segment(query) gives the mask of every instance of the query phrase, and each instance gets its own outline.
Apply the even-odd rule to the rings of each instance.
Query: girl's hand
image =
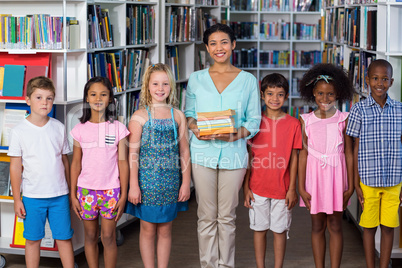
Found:
[[[345,210],[348,204],[348,202],[350,198],[353,193],[353,191],[348,191],[350,190],[346,191],[343,194],[343,209]]]
[[[140,203],[141,203],[141,191],[139,187],[140,186],[130,186],[129,192],[128,195],[128,201],[136,205]]]
[[[355,186],[355,189],[359,202],[360,203],[363,210],[364,210],[364,198],[363,193],[360,186],[356,186],[358,187]]]
[[[120,196],[120,198],[115,207],[113,211],[114,212],[118,211],[117,212],[117,216],[115,218],[116,223],[120,218],[121,218],[124,211],[125,204],[127,199],[125,196]]]
[[[18,201],[14,201],[14,209],[16,216],[22,219],[25,219],[26,215],[26,213],[24,205],[22,201],[20,200],[16,200]]]
[[[302,198],[304,202],[307,209],[310,210],[311,208],[310,199],[311,201],[311,196],[308,192],[304,191],[300,191],[300,195]]]
[[[80,213],[82,210],[81,206],[78,199],[74,196],[73,198],[71,195],[71,207],[74,212],[77,216],[80,221],[82,221],[82,217],[81,217]]]
[[[188,185],[182,184],[180,188],[179,193],[178,202],[183,202],[187,201],[190,197],[190,186]]]
[[[247,208],[252,209],[253,207],[251,205],[251,201],[255,201],[252,191],[248,187],[244,187],[244,191],[243,189],[244,195],[244,206]]]
[[[288,209],[289,210],[290,210],[297,204],[298,200],[298,196],[296,192],[296,190],[289,189],[287,193],[286,192],[285,204],[287,205]]]

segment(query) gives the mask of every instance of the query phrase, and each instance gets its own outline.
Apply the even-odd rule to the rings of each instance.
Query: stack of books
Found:
[[[223,111],[209,112],[197,113],[197,126],[200,132],[200,136],[219,134],[236,133],[237,129],[235,127],[235,123],[234,119],[235,111],[230,109]]]

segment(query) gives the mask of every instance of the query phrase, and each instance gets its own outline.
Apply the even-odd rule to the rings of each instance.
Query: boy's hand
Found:
[[[71,195],[71,207],[74,212],[77,216],[80,221],[82,221],[82,217],[81,217],[80,213],[82,210],[81,206],[78,199],[74,196],[73,198]]]
[[[353,191],[348,191],[350,190],[346,191],[343,194],[343,209],[345,210],[348,204],[350,198],[353,193]]]
[[[359,202],[360,203],[363,210],[364,210],[364,198],[362,190],[360,186],[356,186],[358,187],[355,186],[355,189]]]
[[[112,212],[116,212],[117,210],[117,216],[115,218],[116,223],[122,216],[126,202],[127,198],[124,196],[120,196],[120,198]]]
[[[183,202],[187,201],[190,197],[190,186],[188,185],[182,184],[180,188],[179,193],[178,202]]]
[[[286,194],[285,204],[287,205],[288,209],[289,210],[290,210],[297,204],[298,200],[298,196],[296,192],[296,190],[291,190],[290,188]]]
[[[255,200],[252,192],[248,187],[244,187],[244,206],[247,208],[252,209],[253,207],[251,206],[251,202],[249,201],[253,201],[254,202]]]
[[[129,192],[128,195],[128,201],[136,205],[140,203],[141,203],[141,191],[139,187],[140,186],[130,186]]]
[[[25,219],[26,215],[26,213],[24,205],[22,201],[20,200],[16,200],[18,201],[14,201],[14,209],[16,216],[22,219]]]
[[[304,191],[300,191],[300,195],[302,198],[304,202],[307,209],[310,210],[311,208],[310,202],[311,198],[311,196],[308,192]]]

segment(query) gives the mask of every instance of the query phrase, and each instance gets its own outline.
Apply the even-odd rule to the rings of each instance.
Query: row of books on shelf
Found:
[[[169,66],[172,71],[173,74],[176,81],[180,79],[179,64],[179,50],[178,46],[168,46],[167,48],[166,46],[165,63]]]
[[[217,24],[217,22],[218,22],[216,17],[206,12],[204,12],[201,8],[197,8],[195,9],[196,17],[196,23],[197,21],[195,37],[196,35],[196,40],[201,41],[202,41],[204,31],[213,25]]]
[[[258,26],[258,22],[230,22],[230,26],[238,39],[246,39],[255,40],[259,38],[265,40],[290,40],[291,32],[290,22],[285,22],[282,18],[277,21],[269,22],[264,21]],[[319,40],[321,33],[320,24],[310,24],[295,22],[293,25],[292,38],[296,40]]]
[[[195,19],[195,12],[194,8],[186,6],[182,6],[176,7],[168,6],[166,13],[166,32],[167,30],[166,38],[165,42],[178,42],[195,41],[196,26]]]
[[[97,76],[107,77],[111,82],[115,92],[120,92],[132,88],[136,88],[141,86],[141,83],[143,74],[150,64],[149,51],[142,49],[129,49],[113,52],[106,52],[88,53],[88,77],[91,78]]]
[[[235,66],[239,68],[256,68],[258,63],[257,58],[258,49],[254,48],[248,48],[250,49],[243,48],[241,50],[237,49],[233,50],[232,56],[231,59],[231,63]]]
[[[133,45],[144,44],[155,43],[155,35],[156,37],[155,28],[155,24],[156,20],[155,15],[155,10],[154,6],[144,5],[127,5],[127,15],[126,19],[127,31],[127,45]]]
[[[14,16],[11,14],[0,14],[0,49],[63,49],[63,17],[57,16],[51,16],[47,14],[37,14],[22,16]],[[75,17],[66,17],[67,25],[67,39],[68,48],[78,48],[75,46],[79,46],[79,24]]]
[[[372,61],[376,60],[376,55],[371,53],[355,51],[351,51],[349,58],[349,65],[348,72],[349,78],[354,86],[356,92],[358,92],[367,95],[369,94],[369,90],[368,81],[366,81],[368,67]]]
[[[346,21],[345,18],[345,8],[341,7],[336,9],[329,9],[325,10],[325,31],[324,40],[329,41],[348,44],[348,45],[357,47],[360,46],[365,49],[370,50],[376,50],[376,45],[377,15],[377,7],[361,7],[363,12],[362,16],[363,20],[360,20],[360,7],[350,8],[346,8]],[[363,35],[360,35],[360,31],[362,31]],[[363,40],[359,40],[361,36]],[[362,21],[363,25],[360,25]]]
[[[231,21],[230,24],[231,29],[233,30],[235,35],[237,39],[254,39],[254,40],[258,39],[258,34],[259,30],[257,22],[241,22]]]
[[[324,40],[334,42],[342,43],[344,42],[345,30],[345,8],[339,8],[335,9],[326,9],[324,15],[324,22],[325,26],[324,35]]]
[[[319,0],[259,0],[231,0],[230,2],[231,10],[234,11],[259,11],[257,10],[264,11],[299,11],[303,12],[312,11],[320,11],[321,7],[321,1]]]
[[[324,49],[322,54],[323,62],[324,63],[331,63],[337,66],[344,66],[344,49],[343,45],[338,46],[334,45],[332,46],[328,46]]]
[[[111,23],[109,15],[109,9],[101,8],[101,5],[88,5],[88,17],[87,21],[88,33],[88,48],[92,49],[93,48],[100,48],[113,47],[114,43],[113,25]]]
[[[195,0],[195,4],[198,5],[214,5],[218,6],[219,4],[219,0]]]
[[[283,68],[287,68],[291,66],[295,68],[309,68],[316,64],[322,62],[322,55],[321,51],[316,50],[310,51],[293,51],[291,52],[287,50],[266,50],[260,52],[260,68],[277,68],[275,67]],[[292,65],[291,62],[291,57],[292,59]]]

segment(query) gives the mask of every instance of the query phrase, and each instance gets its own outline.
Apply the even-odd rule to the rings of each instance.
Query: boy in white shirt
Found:
[[[57,120],[49,117],[48,113],[52,110],[55,94],[55,88],[52,81],[48,78],[42,76],[31,79],[28,83],[26,101],[31,109],[30,115],[10,131],[10,142],[8,154],[11,158],[10,163],[10,175],[14,201],[15,214],[20,218],[24,219],[24,230],[23,235],[26,240],[25,251],[26,266],[30,268],[39,267],[40,253],[40,243],[45,234],[44,227],[48,218],[53,237],[56,241],[63,267],[74,267],[74,255],[71,240],[73,233],[71,226],[69,199],[69,164],[67,156],[70,150],[65,131],[64,125]],[[21,201],[21,190],[24,196]]]

